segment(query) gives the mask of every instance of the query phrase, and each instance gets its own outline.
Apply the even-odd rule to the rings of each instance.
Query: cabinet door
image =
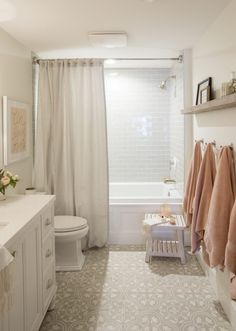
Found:
[[[22,242],[18,242],[20,243],[17,243],[11,247],[10,252],[14,255],[13,268],[14,288],[12,300],[12,306],[10,310],[9,311],[9,330],[12,331],[23,331],[25,330],[24,319],[24,311],[23,307],[24,302],[23,298],[23,267],[22,246]]]
[[[38,330],[42,317],[42,272],[41,265],[41,246],[40,223],[40,218],[38,217],[32,224],[30,228],[28,229],[23,241],[23,257],[24,279],[24,293],[25,325],[26,326],[25,331],[31,331]]]
[[[10,267],[10,271],[12,279],[12,288],[11,297],[9,298],[10,302],[8,303],[9,307],[9,311],[6,311],[0,320],[0,331],[25,331],[24,320],[24,316],[23,303],[24,305],[23,296],[23,274],[22,251],[22,241],[16,242],[12,245],[6,248],[14,255],[14,260]]]

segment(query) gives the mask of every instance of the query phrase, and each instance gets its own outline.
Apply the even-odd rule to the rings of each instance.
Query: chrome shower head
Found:
[[[167,85],[167,81],[172,78],[172,79],[176,79],[176,75],[172,75],[170,76],[166,79],[162,81],[161,82],[159,86],[161,89],[166,89]]]
[[[161,89],[165,89],[166,87],[166,80],[165,80],[161,81],[161,82],[159,86]]]

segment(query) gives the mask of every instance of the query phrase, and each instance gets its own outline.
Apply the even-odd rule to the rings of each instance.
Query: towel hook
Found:
[[[204,139],[198,139],[200,140],[195,139],[195,143],[199,143],[197,142],[201,143],[204,143]]]
[[[233,143],[229,144],[231,145],[226,145],[233,150],[234,146],[233,148]],[[223,148],[225,146],[221,145],[220,144],[220,148]]]
[[[212,145],[216,147],[216,141],[214,139],[211,143]]]

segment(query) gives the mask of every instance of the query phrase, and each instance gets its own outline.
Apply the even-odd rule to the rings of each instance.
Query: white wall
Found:
[[[236,71],[236,40],[235,36],[236,22],[235,18],[236,6],[236,1],[233,0],[227,7],[194,48],[193,53],[193,73],[194,101],[195,99],[197,83],[207,77],[211,76],[213,80],[213,87],[216,92],[216,96],[219,96],[219,90],[222,82],[229,81],[231,71]],[[211,113],[206,113],[195,116],[194,131],[194,136],[198,138],[202,137],[209,141],[215,139],[218,144],[228,144],[232,142],[236,145],[236,137],[235,133],[236,127],[236,113],[235,109],[224,110]]]
[[[2,96],[5,95],[15,100],[24,102],[29,104],[31,111],[32,107],[32,77],[31,70],[32,67],[31,52],[5,32],[4,30],[0,29],[0,100],[1,98],[0,107],[0,169],[3,165],[2,131]],[[26,187],[31,185],[32,169],[32,140],[31,138],[30,157],[24,160],[17,162],[6,167],[9,170],[19,175],[21,179],[14,191],[16,193],[23,193],[25,188]],[[29,122],[32,123],[31,117]],[[32,111],[29,112],[32,116]]]
[[[195,101],[197,83],[207,77],[211,76],[213,80],[213,87],[216,91],[216,96],[219,96],[219,90],[222,82],[229,81],[231,71],[236,71],[236,37],[235,39],[236,23],[235,17],[236,9],[236,0],[233,0],[225,9],[195,46],[193,50],[193,90],[194,96],[193,100]],[[234,143],[236,147],[236,108],[230,109],[225,109],[213,112],[199,114],[194,117],[194,138],[198,139],[203,138],[207,141],[216,140],[217,145]],[[229,294],[229,276],[227,272],[223,273],[217,270],[215,271],[208,270],[211,279],[213,279],[220,299],[236,330],[236,317],[234,309],[235,305],[231,302]]]

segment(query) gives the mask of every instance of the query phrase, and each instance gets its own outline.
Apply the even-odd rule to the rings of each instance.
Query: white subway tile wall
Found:
[[[172,100],[173,92],[169,82],[166,89],[159,89],[160,82],[170,76],[171,69],[105,69],[105,82],[107,113],[109,164],[110,182],[157,182],[170,175],[170,157],[179,151],[179,144],[170,141],[171,138],[176,139],[177,130],[170,127],[170,121],[172,126],[177,127],[175,122],[176,116],[175,111],[177,108],[176,102]],[[180,152],[183,153],[183,144]]]

